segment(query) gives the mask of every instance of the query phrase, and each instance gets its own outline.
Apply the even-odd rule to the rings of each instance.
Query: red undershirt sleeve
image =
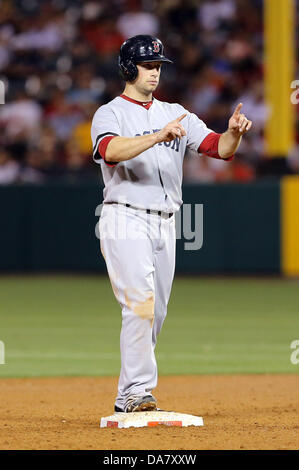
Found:
[[[231,161],[234,157],[234,155],[224,159],[219,156],[218,149],[219,140],[222,134],[214,133],[216,132],[210,132],[205,138],[200,145],[198,149],[198,153],[202,153],[210,157],[227,161]]]
[[[100,155],[103,160],[108,166],[112,167],[116,166],[118,162],[107,162],[105,158],[106,150],[109,143],[112,139],[116,137],[117,136],[107,136],[109,137],[104,137],[100,143],[98,149],[98,151]]]

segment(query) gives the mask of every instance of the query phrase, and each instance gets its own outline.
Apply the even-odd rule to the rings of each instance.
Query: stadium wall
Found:
[[[96,208],[102,201],[102,187],[92,184],[54,184],[39,186],[24,185],[0,187],[1,228],[0,235],[0,271],[27,272],[62,271],[82,272],[87,271],[106,272],[105,264],[99,248],[99,241],[95,235],[95,227],[98,219],[95,215]],[[176,273],[277,273],[283,270],[281,266],[280,205],[282,191],[280,183],[276,181],[267,181],[248,184],[198,185],[184,185],[183,190],[184,204],[191,204],[191,227],[198,232],[202,227],[201,221],[195,217],[195,204],[203,204],[203,244],[199,250],[185,250],[185,243],[190,241],[183,238],[177,240],[177,260]]]

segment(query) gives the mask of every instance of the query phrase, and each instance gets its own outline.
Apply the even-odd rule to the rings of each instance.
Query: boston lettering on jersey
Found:
[[[180,144],[180,140],[178,137],[172,141],[168,142],[161,142],[156,145],[162,146],[163,145],[166,147],[170,147],[171,150],[176,150],[174,151],[179,152]],[[147,135],[151,133],[151,131],[143,131],[143,134],[135,134],[135,136]],[[155,133],[161,130],[162,129],[154,129],[153,128],[152,133]]]

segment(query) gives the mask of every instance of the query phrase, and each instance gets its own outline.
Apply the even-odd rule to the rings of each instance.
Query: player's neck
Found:
[[[147,94],[142,93],[139,91],[133,86],[129,84],[127,84],[123,92],[124,95],[134,100],[142,102],[152,101],[152,94],[151,92]]]

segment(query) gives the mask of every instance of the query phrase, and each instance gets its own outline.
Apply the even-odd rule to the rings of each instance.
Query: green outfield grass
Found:
[[[167,318],[157,346],[157,355],[160,374],[299,373],[299,365],[292,365],[290,361],[290,343],[295,339],[299,339],[299,280],[215,278],[192,277],[184,278],[175,277]],[[2,277],[0,279],[0,338],[5,344],[5,364],[0,366],[0,377],[107,375],[118,375],[120,366],[119,351],[119,335],[121,322],[120,308],[114,297],[107,277],[91,276],[74,276]]]

